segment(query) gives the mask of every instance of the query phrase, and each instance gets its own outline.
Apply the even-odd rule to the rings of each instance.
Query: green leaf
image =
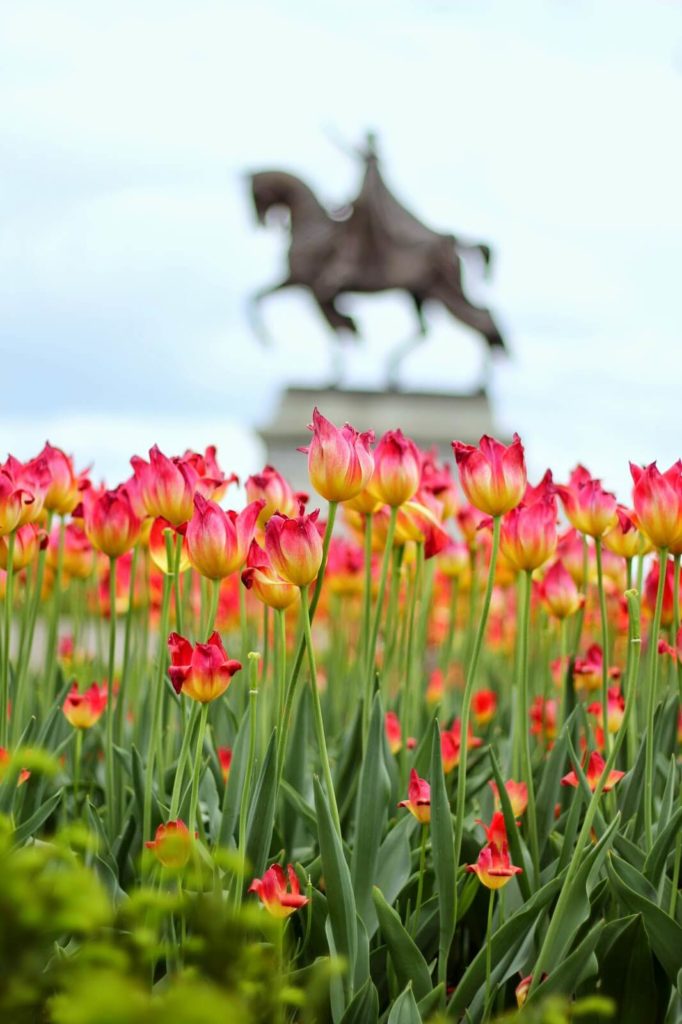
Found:
[[[543,853],[549,836],[553,828],[555,819],[554,814],[560,791],[560,780],[563,774],[563,767],[566,761],[567,743],[568,734],[574,723],[575,713],[574,711],[566,721],[545,763],[541,781],[537,791],[536,800],[536,813],[540,854]]]
[[[424,998],[432,989],[431,976],[424,957],[404,927],[397,912],[389,906],[380,890],[376,886],[372,892],[382,934],[387,946],[399,985],[403,987],[411,981],[418,999]]]
[[[513,865],[523,866],[525,862],[521,848],[517,824],[513,813],[509,796],[506,790],[500,769],[492,747],[489,747],[490,760],[498,791],[499,799],[504,817]],[[531,889],[527,872],[523,870],[517,877],[517,881],[524,899],[529,899],[531,895]]]
[[[620,1024],[639,1024],[643,1021],[655,1022],[659,1020],[667,999],[656,976],[655,965],[641,915],[636,915],[610,923],[607,927],[611,934],[611,940],[600,956],[600,988],[604,995],[613,999],[617,1006],[617,1019]]]
[[[408,812],[389,832],[380,847],[376,875],[376,885],[382,892],[387,902],[392,905],[409,880],[411,872],[410,838],[417,827],[416,819]],[[373,924],[368,930],[370,940],[379,925],[373,904]]]
[[[604,921],[599,921],[588,933],[572,952],[561,961],[556,968],[552,969],[545,980],[533,993],[527,1001],[528,1006],[533,1005],[548,995],[554,993],[558,993],[571,997],[574,993],[576,987],[583,977],[590,960],[593,956],[596,947],[604,926]]]
[[[607,863],[607,868],[609,879],[618,897],[630,912],[641,915],[654,952],[666,972],[672,984],[676,986],[678,973],[682,968],[682,927],[655,904],[655,891],[647,880],[629,864],[612,855]]]
[[[678,770],[675,756],[671,756],[669,764],[669,767],[666,785],[661,803],[658,811],[655,829],[655,834],[657,838],[668,823],[673,811],[679,785],[678,778]]]
[[[252,869],[255,877],[260,877],[265,869],[271,845],[274,825],[277,789],[277,763],[276,746],[277,732],[273,730],[255,788],[252,793],[250,811],[247,822],[246,858]]]
[[[408,985],[396,1000],[390,1012],[387,1024],[422,1024],[422,1017],[417,1006],[412,989],[412,984],[408,982]]]
[[[379,1016],[379,1002],[376,988],[369,977],[352,999],[341,1019],[340,1024],[376,1024]]]
[[[372,887],[376,880],[379,850],[387,816],[387,807],[390,785],[383,759],[382,733],[384,729],[384,715],[380,695],[376,694],[374,699],[364,760],[362,764],[356,805],[355,824],[355,835],[350,868],[357,909],[368,930],[376,919],[372,901]]]
[[[61,800],[61,789],[51,796],[25,821],[14,831],[13,836],[14,844],[18,846],[22,844],[28,839],[36,834],[42,825],[57,808]]]
[[[346,995],[346,1004],[350,1003],[353,993],[353,978],[358,948],[356,909],[350,874],[341,843],[334,826],[326,797],[322,789],[319,779],[316,775],[314,781],[315,804],[318,824],[318,835],[329,914],[329,919],[336,952],[346,960],[347,968],[344,983]]]
[[[138,820],[141,824],[144,819],[144,811],[145,767],[139,752],[133,743],[131,749],[132,757],[131,761],[133,789],[138,810]],[[152,832],[165,818],[160,808],[156,794],[155,787],[152,787],[152,805],[151,824]]]
[[[448,956],[455,929],[455,901],[456,867],[454,859],[454,838],[450,806],[445,785],[445,779],[442,765],[440,731],[438,722],[434,721],[432,730],[431,763],[430,775],[431,783],[431,831],[433,864],[439,903],[439,981],[444,981]]]
[[[418,1002],[418,1009],[421,1016],[426,1021],[442,1002],[445,994],[445,983],[440,983],[426,996]]]
[[[668,821],[665,827],[659,830],[657,837],[645,860],[643,871],[644,876],[651,882],[654,887],[658,886],[662,874],[665,868],[667,859],[674,845],[682,820],[682,807],[678,807]]]
[[[290,731],[287,755],[285,761],[283,777],[280,783],[289,785],[297,794],[304,794],[309,783],[310,774],[308,770],[308,752],[310,716],[310,688],[304,687],[297,702]],[[285,849],[289,850],[293,848],[302,826],[309,825],[310,836],[316,836],[317,832],[314,812],[312,812],[312,821],[299,817],[299,812],[292,807],[292,803],[288,802],[281,807],[281,830]]]
[[[234,744],[230,772],[224,794],[223,801],[221,825],[218,840],[220,846],[234,845],[234,832],[238,819],[245,779],[249,739],[249,722],[250,710],[248,706],[240,724]]]

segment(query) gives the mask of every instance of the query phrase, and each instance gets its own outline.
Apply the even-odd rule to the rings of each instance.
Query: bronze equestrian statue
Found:
[[[291,240],[288,255],[289,274],[282,281],[260,290],[250,299],[254,325],[263,338],[265,334],[257,314],[260,302],[268,295],[295,286],[309,289],[325,319],[335,332],[346,330],[358,335],[356,322],[336,306],[337,298],[347,293],[375,293],[393,289],[405,291],[412,297],[418,320],[418,333],[394,352],[389,365],[389,384],[395,388],[401,361],[428,332],[423,306],[428,299],[440,302],[457,319],[482,335],[491,350],[505,351],[505,343],[489,310],[472,304],[463,292],[461,254],[477,250],[488,269],[492,253],[486,244],[466,244],[453,235],[439,233],[423,225],[394,198],[381,177],[373,135],[368,137],[362,156],[366,167],[360,193],[350,207],[334,216],[325,209],[308,186],[296,176],[282,171],[262,171],[250,176],[253,201],[259,222],[265,224],[268,211],[282,207],[288,211]]]

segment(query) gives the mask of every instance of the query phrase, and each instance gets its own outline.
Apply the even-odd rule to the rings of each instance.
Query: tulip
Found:
[[[275,918],[286,918],[302,907],[309,903],[309,899],[301,894],[298,878],[292,864],[287,865],[288,883],[283,868],[278,864],[273,864],[260,879],[254,879],[247,891],[256,893],[266,909]]]
[[[487,845],[491,846],[500,851],[504,850],[508,845],[508,840],[505,823],[504,814],[499,810],[494,812],[489,826],[484,823],[481,819],[476,819],[476,823],[482,827],[486,835],[486,839]]]
[[[497,708],[497,696],[495,692],[489,689],[484,689],[473,694],[471,706],[476,724],[479,728],[483,728],[491,722],[494,716]]]
[[[587,651],[585,658],[576,658],[574,664],[574,681],[577,689],[589,692],[598,690],[603,680],[603,650],[598,644],[591,644]],[[621,669],[615,666],[610,666],[607,672],[607,678],[618,679],[621,675]]]
[[[238,514],[233,511],[225,512],[216,502],[205,499],[200,493],[194,496],[194,513],[188,525],[186,534],[189,558],[193,566],[201,575],[215,580],[224,578],[240,568],[246,560],[248,550],[255,532],[257,518],[263,507],[263,501],[254,501]]]
[[[547,498],[553,498],[556,494],[556,487],[553,480],[553,475],[551,470],[547,469],[539,483],[534,486],[527,482],[522,504],[529,506]]]
[[[228,747],[220,746],[216,750],[220,766],[222,778],[224,783],[228,781],[231,768],[233,753],[232,749]]]
[[[158,861],[166,868],[179,869],[183,868],[189,861],[191,854],[193,840],[190,831],[181,819],[169,821],[165,824],[160,824],[157,828],[154,840],[145,842],[145,847],[151,850]]]
[[[448,773],[459,765],[461,753],[461,720],[456,718],[450,729],[441,733],[441,751],[444,773]],[[481,746],[483,741],[479,738],[474,736],[470,724],[467,731],[467,751]]]
[[[633,493],[633,502],[639,525],[657,548],[669,548],[682,541],[682,462],[679,460],[663,473],[659,471],[655,462],[643,468],[630,463],[630,470],[634,482]]]
[[[398,806],[407,808],[417,821],[424,825],[430,822],[431,809],[430,786],[427,781],[419,777],[415,769],[411,769],[408,790],[408,799],[400,802]]]
[[[4,747],[0,746],[0,784],[4,781],[11,760],[11,756],[8,750]],[[17,781],[17,786],[21,785],[30,778],[31,772],[23,768],[19,773]]]
[[[659,639],[657,649],[659,654],[666,654],[672,657],[674,661],[682,664],[682,626],[679,627],[674,647],[663,639]]]
[[[479,531],[484,520],[479,510],[475,509],[472,505],[464,505],[455,512],[455,518],[463,538],[467,547],[471,552],[480,546],[480,535]]]
[[[6,470],[14,481],[16,486],[24,492],[22,498],[22,511],[18,525],[38,522],[43,514],[45,498],[50,481],[50,474],[45,464],[23,464],[10,454],[3,468]]]
[[[468,501],[477,509],[491,516],[496,517],[512,510],[522,501],[526,488],[527,480],[523,446],[518,435],[514,433],[512,444],[507,446],[487,435],[482,436],[478,447],[455,441],[452,446],[459,472],[461,484]]]
[[[580,532],[599,539],[617,523],[617,500],[613,494],[604,490],[600,480],[591,478],[585,479],[581,477],[579,482],[571,483],[567,486],[557,486],[556,490],[560,497],[567,517],[572,525]]]
[[[434,452],[428,452],[423,455],[421,474],[420,489],[431,493],[443,506],[443,520],[448,519],[454,515],[459,505],[459,497],[455,480],[452,475],[450,464],[439,465]]]
[[[545,497],[531,505],[518,506],[509,512],[503,519],[500,539],[501,552],[517,570],[530,572],[542,566],[554,553],[557,543],[556,516],[556,506],[554,497]]]
[[[265,531],[265,549],[275,572],[284,579],[299,587],[307,587],[316,577],[321,565],[323,554],[323,544],[317,525],[319,510],[306,515],[301,505],[298,516],[290,518],[276,513],[268,521]]]
[[[73,727],[79,729],[88,729],[95,725],[102,715],[106,707],[108,698],[108,690],[107,686],[94,683],[85,691],[80,693],[78,689],[78,685],[74,683],[66,698],[62,709],[66,718]]]
[[[155,444],[149,451],[150,462],[148,463],[136,456],[130,460],[140,489],[140,495],[149,516],[166,518],[173,526],[178,526],[186,522],[191,518],[193,509],[193,499],[200,475],[190,461],[177,457],[167,458]]]
[[[14,531],[20,523],[23,511],[25,491],[16,486],[14,479],[9,472],[2,470],[0,474],[0,537],[6,536]]]
[[[527,808],[528,793],[527,785],[523,782],[516,782],[512,780],[507,780],[504,785],[510,801],[513,817],[517,818],[521,817]],[[501,804],[497,784],[491,780],[489,784],[493,792],[496,810],[500,808]]]
[[[650,547],[648,539],[639,529],[634,514],[621,506],[616,507],[617,521],[613,528],[604,535],[603,542],[605,547],[611,552],[624,558],[629,559],[646,553]]]
[[[308,455],[308,471],[312,485],[319,494],[331,503],[352,499],[367,487],[373,472],[374,462],[370,447],[374,440],[374,432],[359,433],[347,423],[340,430],[322,415],[316,407],[313,411],[313,423],[308,427],[314,434],[310,447],[298,449]]]
[[[100,493],[89,490],[83,497],[83,512],[84,528],[86,535],[95,548],[111,558],[118,558],[134,546],[139,536],[141,523],[134,511],[126,487],[122,485],[113,490],[106,490]]]
[[[559,620],[563,620],[576,612],[584,603],[584,595],[581,595],[573,578],[561,560],[557,560],[546,571],[541,584],[541,598],[549,613]]]
[[[12,560],[14,572],[18,572],[30,565],[35,559],[39,550],[44,550],[48,542],[48,538],[46,532],[39,529],[32,523],[28,523],[17,528],[14,535],[14,546]],[[7,538],[0,536],[0,568],[7,570],[9,559],[9,546]]]
[[[556,553],[557,557],[564,565],[578,587],[584,586],[586,582],[586,566],[585,545],[589,542],[573,527],[571,527],[559,536]]]
[[[298,599],[299,593],[298,588],[293,584],[279,576],[274,570],[266,552],[253,540],[250,545],[247,557],[246,566],[241,575],[241,581],[246,588],[252,590],[257,599],[266,605],[275,609],[283,610],[289,607]]]
[[[608,688],[607,709],[607,722],[609,734],[617,732],[622,723],[625,711],[625,700],[619,686]],[[597,718],[600,725],[603,719],[603,710],[602,703],[598,701],[590,704],[587,708],[588,713]]]
[[[497,890],[503,887],[517,874],[521,873],[523,869],[513,865],[506,844],[502,850],[493,845],[489,844],[482,848],[475,864],[467,865],[466,870],[477,875],[480,882],[490,890]]]
[[[387,711],[385,715],[385,729],[389,747],[392,754],[396,755],[402,748],[402,734],[401,725],[397,715],[394,711]]]
[[[207,446],[203,455],[187,449],[182,457],[183,461],[190,463],[196,471],[198,475],[196,486],[196,492],[211,500],[219,502],[223,499],[228,488],[233,483],[239,483],[239,478],[234,472],[227,477],[218,464],[216,446]]]
[[[384,503],[394,508],[411,499],[418,490],[421,474],[421,457],[418,447],[411,439],[404,436],[401,430],[386,431],[379,442],[374,453],[374,471],[368,488]]]
[[[184,525],[177,529],[167,520],[162,517],[156,517],[152,522],[148,540],[149,554],[154,565],[165,575],[172,575],[176,572],[177,544],[180,538],[180,556],[177,565],[177,572],[183,573],[189,569],[191,565],[188,550],[186,532]],[[169,566],[166,530],[170,530],[173,535],[173,542],[171,546],[171,558]]]
[[[674,613],[674,563],[672,559],[667,559],[666,565],[661,608],[661,624],[668,627],[673,623]],[[659,561],[655,561],[646,577],[643,596],[643,608],[654,617],[660,574],[660,566]],[[682,597],[682,585],[679,592]]]
[[[256,474],[248,477],[245,483],[246,496],[251,503],[261,499],[264,503],[258,518],[258,527],[263,528],[272,515],[277,512],[283,515],[295,515],[302,496],[294,494],[289,484],[279,472],[270,465],[266,465],[260,474]]]
[[[540,696],[536,696],[530,708],[529,713],[531,721],[530,734],[544,738],[550,747],[557,735],[558,729],[557,723],[558,719],[558,703],[553,697],[545,700]]]
[[[598,751],[592,751],[588,760],[585,775],[590,790],[594,792],[602,777],[606,763],[604,759]],[[603,792],[609,792],[625,774],[623,771],[611,770],[603,787]],[[571,771],[561,779],[561,785],[577,788],[579,784],[579,780],[575,771]],[[583,769],[586,764],[583,760]]]
[[[169,677],[177,694],[183,693],[195,701],[206,704],[220,697],[229,687],[232,676],[242,668],[241,663],[228,657],[218,633],[214,631],[206,643],[198,643],[193,647],[187,639],[174,632],[169,635],[168,645],[171,661],[168,671]]]
[[[74,469],[72,459],[61,450],[46,443],[41,453],[35,458],[26,463],[25,472],[45,481],[44,498],[44,508],[63,516],[72,512],[79,500],[81,487],[84,481],[82,476],[77,476]]]

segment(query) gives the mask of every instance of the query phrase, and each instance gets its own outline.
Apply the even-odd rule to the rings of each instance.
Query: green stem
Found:
[[[580,867],[585,846],[589,842],[591,829],[603,789],[616,762],[637,696],[637,690],[641,636],[640,631],[639,600],[636,591],[626,591],[629,619],[632,627],[631,650],[628,658],[629,676],[626,704],[623,721],[607,759],[603,772],[596,786],[586,810],[581,830],[574,848],[561,891],[538,955],[532,974],[529,997],[538,986],[547,965],[547,954],[564,925],[567,903],[572,897],[572,882]]]
[[[38,614],[41,602],[45,567],[47,552],[47,546],[39,552],[33,588],[29,601],[29,605],[27,613],[27,626],[22,637],[18,661],[16,685],[17,703],[13,717],[17,727],[13,730],[16,738],[22,728],[23,718],[23,705],[26,692],[25,680],[28,672]],[[53,511],[47,513],[46,531],[49,537],[53,518]]]
[[[6,747],[8,735],[8,718],[7,711],[9,704],[9,679],[11,632],[13,605],[13,568],[15,540],[16,535],[14,531],[7,537],[7,557],[6,584],[4,604],[4,634],[2,650],[2,664],[0,698],[0,746]]]
[[[180,753],[178,759],[174,781],[169,816],[169,820],[176,820],[180,805],[185,770],[191,739],[200,711],[200,706],[197,702],[193,702],[192,710],[187,724],[184,730]]]
[[[455,871],[457,873],[460,859],[463,834],[466,797],[466,776],[468,753],[468,734],[472,693],[482,644],[486,629],[493,589],[500,535],[501,517],[496,515],[493,519],[492,547],[486,588],[478,626],[473,643],[462,701],[461,714],[461,730],[460,759],[458,768],[454,846],[454,857]],[[457,921],[458,897],[457,883],[455,879],[454,898],[454,920]]]
[[[414,655],[417,642],[415,623],[417,616],[417,608],[422,595],[424,556],[424,547],[423,543],[418,543],[407,620],[407,654],[405,664],[405,684],[402,691],[403,702],[402,711],[403,726],[406,738],[415,734],[413,727],[413,717],[415,674],[415,663],[419,663],[419,657]],[[402,752],[403,778],[407,778],[407,765],[410,752],[405,742]]]
[[[235,905],[237,909],[241,906],[244,878],[246,853],[247,825],[255,756],[258,719],[258,690],[257,663],[258,655],[251,652],[249,656],[249,743],[245,775],[240,807],[238,845],[239,861],[235,892]]]
[[[362,609],[362,629],[359,647],[359,660],[361,665],[366,665],[367,660],[370,634],[372,586],[372,557],[373,553],[372,546],[373,518],[372,514],[366,514],[364,518],[364,579]]]
[[[379,627],[382,615],[387,579],[397,521],[398,507],[392,507],[390,513],[380,575],[374,620],[371,629],[366,668],[366,680],[365,695],[363,707],[363,747],[366,740],[368,730],[374,680],[374,671]]]
[[[659,660],[658,645],[668,554],[667,548],[660,548],[659,553],[659,578],[655,609],[649,640],[648,688],[647,697],[644,804],[645,818],[645,836],[647,848],[649,851],[653,844],[654,782],[654,712],[656,704]]]
[[[589,566],[589,544],[587,536],[582,534],[583,552],[583,578],[581,588],[581,593],[585,599],[582,604],[576,615],[576,628],[572,652],[574,657],[577,653],[581,642],[587,601]]]
[[[530,732],[528,724],[529,712],[529,658],[528,653],[530,625],[530,609],[532,585],[532,571],[525,571],[522,575],[523,593],[521,607],[521,620],[519,624],[519,632],[521,641],[520,662],[520,698],[519,702],[520,716],[519,729],[521,737],[521,748],[524,780],[527,786],[528,804],[528,812],[525,818],[528,826],[535,879],[538,886],[540,879],[540,865],[534,783],[530,742]]]
[[[133,618],[133,609],[135,597],[135,585],[139,552],[139,548],[135,546],[133,550],[131,559],[130,576],[124,636],[123,657],[121,672],[120,685],[116,707],[116,742],[122,746],[128,685],[130,670],[130,655]]]
[[[61,608],[61,596],[65,535],[65,516],[60,516],[57,562],[52,597],[45,658],[45,665],[42,694],[43,700],[43,715],[47,714],[49,710],[53,696],[53,688],[59,620]]]
[[[116,580],[117,560],[113,556],[109,561],[109,638],[107,679],[106,732],[105,766],[107,807],[110,835],[112,839],[117,835],[118,817],[117,811],[118,807],[114,753],[114,726],[116,701],[114,691],[115,647],[116,643]]]
[[[211,635],[215,628],[215,624],[219,603],[221,584],[221,580],[209,580],[210,594],[210,605],[207,625],[205,634],[207,638]]]
[[[495,890],[490,888],[489,895],[486,935],[486,973],[485,986],[484,1023],[489,1017],[491,992],[491,947],[492,929],[493,911]]]
[[[446,638],[446,643],[443,645],[440,662],[440,667],[445,681],[451,663],[457,619],[459,588],[458,579],[455,577],[450,580],[450,595],[448,625],[448,630]]]
[[[677,652],[678,646],[678,637],[680,626],[680,572],[681,554],[677,553],[674,556],[673,597],[673,627],[672,646]],[[680,702],[682,707],[682,662],[678,656],[674,661],[676,672]]]
[[[412,938],[416,935],[422,903],[426,858],[426,853],[428,830],[428,824],[422,824],[421,833],[418,885],[415,909],[413,919]]]
[[[182,635],[184,634],[183,625],[183,605],[181,589],[181,577],[180,566],[182,553],[183,539],[182,535],[178,533],[175,539],[175,548],[173,560],[173,579],[175,600],[176,624],[177,631]]]
[[[286,673],[286,626],[285,611],[281,609],[275,609],[275,654],[276,670],[277,718],[276,723],[280,736],[284,728],[284,709]]]
[[[198,826],[197,817],[199,783],[202,769],[203,755],[203,746],[209,708],[209,702],[202,703],[197,734],[197,739],[190,801],[189,818],[188,826],[191,832]]]
[[[609,636],[606,597],[604,586],[602,555],[602,541],[600,537],[595,537],[595,543],[596,561],[597,567],[602,643],[602,720],[605,748],[608,752],[610,745],[610,736],[608,728],[608,690],[609,652]]]
[[[77,728],[74,731],[73,769],[72,770],[73,780],[74,802],[76,813],[78,815],[80,777],[82,751],[83,733],[83,729]]]
[[[303,615],[303,619],[309,666],[311,691],[313,707],[313,717],[319,753],[333,821],[340,841],[342,837],[339,815],[332,777],[327,748],[317,678],[314,650],[312,640],[307,587],[300,587]]]

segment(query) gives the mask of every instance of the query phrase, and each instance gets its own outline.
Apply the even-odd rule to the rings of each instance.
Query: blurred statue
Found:
[[[345,208],[330,212],[323,207],[311,189],[297,177],[282,171],[265,171],[252,174],[250,180],[254,205],[259,222],[265,225],[267,212],[278,208],[288,210],[291,241],[288,254],[289,273],[282,281],[258,291],[250,300],[254,326],[265,341],[264,329],[258,315],[260,302],[271,294],[295,286],[308,288],[329,325],[336,333],[345,330],[358,335],[356,322],[336,306],[337,298],[347,293],[375,293],[397,288],[411,295],[418,321],[418,332],[395,350],[389,361],[389,384],[396,387],[401,360],[428,334],[423,304],[428,300],[438,301],[457,319],[482,335],[490,350],[505,350],[505,343],[489,310],[475,305],[464,295],[460,254],[478,252],[487,271],[492,257],[488,245],[465,243],[453,235],[438,233],[425,226],[396,200],[386,186],[380,173],[375,136],[368,134],[365,147],[357,152],[364,162],[364,176],[358,197]]]

